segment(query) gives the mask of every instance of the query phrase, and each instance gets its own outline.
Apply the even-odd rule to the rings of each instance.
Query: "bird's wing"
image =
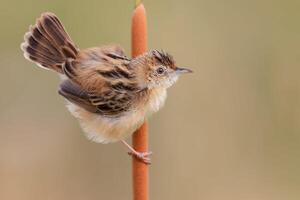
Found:
[[[80,52],[76,59],[70,59],[64,64],[63,70],[66,76],[75,82],[79,85],[84,89],[90,92],[95,92],[100,93],[108,87],[112,83],[122,80],[132,82],[134,78],[134,71],[129,67],[130,59],[126,57],[123,50],[118,46],[106,46],[104,47],[87,49]]]
[[[80,88],[80,86],[70,80],[64,80],[60,85],[59,94],[61,95],[71,102],[93,113],[95,113],[97,112],[97,108],[90,102],[88,93]]]
[[[134,97],[125,93],[119,93],[114,91],[110,91],[105,92],[101,95],[93,93],[90,93],[84,90],[77,84],[70,80],[64,80],[60,86],[59,94],[66,98],[66,99],[82,108],[83,108],[90,112],[100,114],[107,117],[118,117],[125,113],[131,107],[132,101]]]
[[[76,60],[68,60],[65,64],[63,69],[65,74],[70,80],[64,81],[61,85],[60,94],[72,102],[90,111],[98,113],[107,116],[119,116],[130,108],[134,99],[142,89],[138,87],[134,71],[129,64],[130,60],[124,54],[123,50],[116,46],[112,46],[108,47],[87,49],[87,50],[81,52]]]

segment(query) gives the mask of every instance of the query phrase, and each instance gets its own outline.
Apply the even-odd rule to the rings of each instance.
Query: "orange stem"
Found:
[[[147,50],[147,31],[146,18],[146,14],[144,6],[140,3],[141,4],[137,5],[133,13],[132,20],[132,57],[135,57],[143,53]],[[149,178],[148,165],[133,157],[133,200],[149,200]],[[148,138],[147,123],[145,122],[133,135],[132,140],[133,148],[140,152],[144,152],[148,151]]]

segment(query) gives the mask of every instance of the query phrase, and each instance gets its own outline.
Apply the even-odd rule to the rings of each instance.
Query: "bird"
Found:
[[[120,45],[106,45],[84,49],[79,49],[72,40],[58,17],[54,13],[48,12],[44,12],[36,21],[35,25],[31,25],[28,32],[24,36],[24,40],[21,46],[22,51],[25,58],[40,67],[57,73],[61,78],[58,92],[66,101],[66,105],[71,114],[77,119],[87,138],[95,142],[104,144],[121,141],[129,150],[129,154],[137,158],[147,164],[151,163],[150,156],[153,152],[138,152],[124,140],[141,126],[146,119],[163,107],[167,96],[167,89],[175,83],[180,75],[193,72],[190,69],[177,66],[173,57],[169,54],[162,50],[151,50],[134,58],[128,58]]]

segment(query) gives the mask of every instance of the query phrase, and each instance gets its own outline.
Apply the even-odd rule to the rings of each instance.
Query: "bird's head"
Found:
[[[139,68],[137,77],[139,77],[142,83],[149,88],[156,88],[160,87],[163,88],[167,88],[173,85],[177,80],[180,75],[187,73],[191,73],[193,71],[186,68],[178,67],[175,63],[173,57],[169,54],[162,51],[154,50],[146,53],[134,59],[136,64],[141,66],[137,67]]]

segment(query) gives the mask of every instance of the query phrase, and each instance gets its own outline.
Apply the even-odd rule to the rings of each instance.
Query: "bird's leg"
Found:
[[[121,140],[121,141],[129,150],[128,154],[134,156],[142,161],[146,164],[151,164],[151,159],[148,157],[153,153],[151,152],[139,152],[137,151],[132,147],[124,140]]]

